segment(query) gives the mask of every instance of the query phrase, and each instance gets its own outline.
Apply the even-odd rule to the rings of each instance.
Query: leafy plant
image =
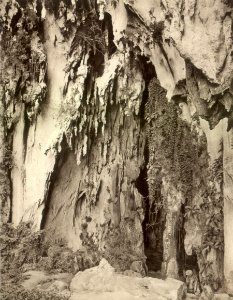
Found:
[[[123,224],[121,228],[116,228],[109,231],[108,235],[106,238],[106,245],[102,255],[117,271],[124,271],[128,269],[130,269],[130,265],[131,265],[133,261],[142,259],[139,257],[141,256],[132,255],[132,247],[134,247],[134,245],[136,238],[136,236],[134,240],[133,236],[129,237],[129,236],[126,229]],[[134,234],[132,230],[131,234],[132,236]]]
[[[52,292],[37,290],[39,289],[26,290],[20,285],[24,278],[24,272],[30,270],[43,270],[49,273],[53,273],[66,272],[75,274],[78,271],[95,266],[99,263],[100,258],[96,249],[92,249],[89,247],[87,251],[73,251],[67,247],[66,243],[62,240],[52,240],[44,230],[33,232],[31,223],[21,223],[16,227],[9,223],[2,223],[1,226],[0,239],[1,261],[1,279],[0,298],[6,300],[22,299],[23,300],[64,300],[68,298]]]
[[[29,116],[36,116],[39,112],[39,105],[45,98],[47,94],[46,79],[46,56],[44,53],[42,42],[43,38],[43,34],[41,32],[41,21],[31,5],[32,0],[28,4],[22,0],[18,1],[14,4],[8,1],[6,2],[4,19],[2,29],[2,39],[1,48],[3,60],[2,65],[5,71],[1,73],[3,88],[3,100],[5,108],[5,117],[8,129],[15,125],[19,118],[12,113],[15,109],[15,105],[18,103],[25,103],[26,110]],[[11,5],[17,8],[13,15],[9,13]]]
[[[74,50],[79,44],[88,46],[86,47],[93,50],[95,56],[96,52],[100,52],[103,56],[107,48],[106,47],[105,35],[102,29],[101,23],[98,19],[96,12],[94,10],[90,12],[89,12],[88,16],[85,20],[80,26],[77,30],[71,46],[71,53],[73,48]]]
[[[197,254],[200,271],[199,273],[202,285],[208,284],[216,291],[221,285],[221,272],[223,258],[224,244],[223,217],[223,193],[222,189],[223,177],[223,165],[222,156],[221,152],[219,158],[209,168],[209,173],[206,179],[206,190],[203,194],[203,202],[199,205],[192,205],[192,203],[186,207],[186,211],[185,216],[187,219],[194,218],[202,231],[202,242],[201,246],[194,249]],[[216,255],[216,261],[209,261],[208,255],[212,250]],[[219,274],[216,277],[216,272],[212,272],[217,269]]]
[[[223,180],[223,164],[222,155],[220,155],[218,159],[214,162],[209,175],[210,187],[205,199],[204,203],[206,226],[205,230],[204,235],[203,247],[209,249],[213,248],[222,252],[223,252],[224,244],[223,219],[223,194],[222,190]]]
[[[73,251],[67,247],[66,243],[46,238],[45,231],[34,232],[31,227],[31,223],[22,223],[16,228],[8,223],[6,223],[1,226],[0,240],[1,260],[1,271],[4,275],[6,280],[11,280],[19,282],[21,277],[20,275],[25,271],[35,269],[44,270],[51,273],[64,272],[75,273],[80,270],[83,270],[98,264],[99,261],[94,252],[87,253],[83,251]]]
[[[152,33],[152,36],[155,42],[160,43],[162,42],[162,38],[164,27],[165,29],[164,22],[165,21],[161,21],[157,22],[155,21],[150,25],[150,29]]]

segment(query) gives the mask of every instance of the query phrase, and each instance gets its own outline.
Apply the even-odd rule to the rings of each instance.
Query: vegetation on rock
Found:
[[[24,279],[24,272],[31,270],[43,270],[51,274],[65,272],[74,274],[78,271],[97,265],[99,261],[96,257],[88,253],[77,251],[73,251],[67,247],[63,241],[57,241],[56,243],[45,238],[45,231],[40,231],[36,232],[32,230],[30,223],[20,223],[18,227],[14,227],[9,223],[1,224],[0,240],[1,262],[1,284],[0,295],[2,299],[19,299],[36,300],[42,299],[47,300],[51,299],[60,300],[65,299],[65,297],[57,295],[51,292],[34,289],[32,290],[26,290],[20,285]]]

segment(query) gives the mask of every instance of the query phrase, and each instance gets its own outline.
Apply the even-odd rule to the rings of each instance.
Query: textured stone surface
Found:
[[[231,234],[233,216],[232,201],[232,112],[233,98],[232,77],[233,71],[232,44],[232,5],[230,0],[190,1],[163,0],[159,1],[124,0],[108,1],[57,1],[57,5],[51,5],[52,1],[4,1],[0,5],[0,15],[3,26],[1,34],[1,57],[3,62],[0,117],[1,204],[5,209],[5,218],[17,225],[21,220],[33,222],[35,229],[46,229],[51,238],[66,240],[72,249],[86,249],[103,254],[118,270],[129,270],[133,262],[145,263],[144,243],[148,240],[152,261],[161,267],[164,275],[183,278],[185,271],[189,270],[198,275],[202,286],[209,283],[215,291],[223,286],[223,254],[227,289],[232,292],[233,250]],[[224,205],[224,244],[223,239],[223,201]]]
[[[186,292],[185,287],[182,282],[172,279],[163,280],[152,278],[134,278],[115,273],[113,268],[104,260],[102,260],[99,266],[76,274],[71,283],[70,288],[72,294],[71,298],[72,300],[79,299],[107,299],[107,297],[114,299],[156,299],[160,300],[171,299],[184,299]]]

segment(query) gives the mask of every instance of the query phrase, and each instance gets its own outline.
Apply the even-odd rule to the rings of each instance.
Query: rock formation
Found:
[[[199,294],[207,284],[215,291],[224,288],[229,294],[233,292],[233,241],[231,231],[233,227],[233,45],[233,5],[231,0],[210,0],[206,1],[188,0],[62,0],[3,0],[0,5],[1,47],[0,167],[0,192],[3,220],[17,224],[21,221],[32,221],[35,229],[46,229],[48,238],[65,240],[72,249],[96,249],[119,271],[131,269],[144,274],[161,272],[162,278],[167,276],[186,281],[191,292]]]

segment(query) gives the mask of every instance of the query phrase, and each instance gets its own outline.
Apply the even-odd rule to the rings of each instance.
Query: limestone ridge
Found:
[[[199,293],[205,285],[210,285],[215,291],[225,286],[232,294],[233,250],[231,231],[233,224],[232,176],[233,145],[232,124],[233,79],[232,6],[229,1],[167,1],[85,0],[43,1],[3,0],[0,5],[1,37],[1,95],[0,162],[1,170],[0,193],[3,219],[17,224],[21,221],[33,221],[35,229],[46,228],[52,237],[65,239],[73,249],[97,247],[116,269],[125,270],[136,265],[141,267],[141,273],[162,271],[162,275],[186,280],[190,291]],[[195,284],[191,283],[190,274],[195,278]]]

